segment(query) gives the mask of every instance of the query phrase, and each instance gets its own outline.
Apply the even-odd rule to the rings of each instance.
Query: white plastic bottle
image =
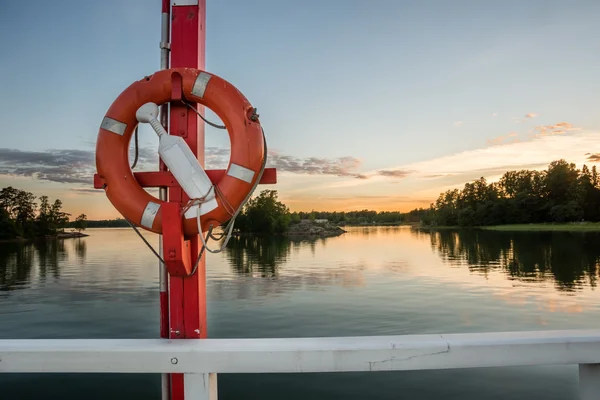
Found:
[[[200,208],[200,214],[203,215],[218,207],[212,183],[204,170],[200,165],[197,159],[183,138],[178,136],[168,135],[164,128],[157,119],[158,113],[158,106],[154,103],[149,103],[145,104],[138,109],[136,113],[136,117],[139,122],[150,124],[159,137],[159,155],[182,188],[191,199],[196,198],[204,198]],[[187,210],[185,214],[185,218],[195,218],[197,214],[197,204]]]

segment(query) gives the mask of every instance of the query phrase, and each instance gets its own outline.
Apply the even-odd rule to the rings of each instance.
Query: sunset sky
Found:
[[[439,193],[481,176],[493,181],[509,169],[543,169],[555,158],[592,166],[600,149],[600,78],[600,1],[511,1],[499,2],[457,1],[266,1],[207,0],[207,70],[232,82],[257,107],[269,142],[269,166],[277,167],[279,184],[261,187],[278,190],[281,199],[292,211],[373,209],[405,211],[432,203]],[[159,69],[160,0],[16,1],[0,1],[0,105],[3,121],[0,155],[0,183],[62,200],[66,212],[87,214],[89,219],[119,217],[101,190],[92,190],[95,143],[99,125],[109,105],[127,85]],[[225,167],[229,142],[225,132],[207,127],[207,168]],[[141,170],[156,170],[157,136],[145,126],[140,130]],[[213,113],[207,116],[218,123]]]

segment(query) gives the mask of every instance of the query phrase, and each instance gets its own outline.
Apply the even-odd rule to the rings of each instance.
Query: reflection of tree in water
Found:
[[[87,243],[84,239],[80,238],[76,238],[74,242],[75,253],[77,254],[79,260],[82,261],[85,259],[87,251]]]
[[[283,237],[232,237],[228,243],[226,251],[227,257],[235,272],[242,274],[250,274],[257,271],[264,277],[276,277],[278,265],[287,260],[290,252],[290,239]]]
[[[33,249],[31,245],[25,245],[21,243],[15,244],[11,243],[0,245],[0,291],[4,292],[18,289],[22,287],[31,280],[31,273],[33,261]]]
[[[31,244],[19,243],[5,243],[0,245],[0,291],[10,291],[24,287],[35,278],[32,274],[32,270],[34,262],[34,255],[37,259],[39,270],[39,279],[44,280],[49,272],[57,279],[60,274],[60,264],[67,256],[64,240],[41,240]]]
[[[258,237],[232,237],[228,244],[224,255],[227,262],[231,266],[234,273],[239,275],[239,279],[215,279],[210,282],[210,298],[215,300],[222,301],[230,299],[254,299],[269,296],[276,296],[295,290],[321,290],[325,287],[334,285],[347,288],[362,286],[365,281],[363,272],[367,267],[362,261],[356,262],[342,262],[331,265],[306,265],[292,261],[290,255],[302,252],[305,257],[311,247],[318,243],[322,246],[329,238],[316,238]],[[247,278],[253,279],[252,284],[248,284]],[[285,270],[281,269],[282,264],[286,266]]]
[[[45,279],[48,269],[54,278],[58,278],[60,274],[60,264],[67,256],[64,240],[56,240],[39,241],[34,243],[39,263],[41,277]]]
[[[467,262],[471,270],[486,274],[494,268],[504,268],[511,278],[526,281],[554,280],[559,290],[572,291],[582,286],[587,279],[592,287],[596,286],[598,261],[600,261],[600,233],[562,232],[503,232],[480,230],[441,230],[430,233],[432,247],[447,261],[454,262],[463,260]]]

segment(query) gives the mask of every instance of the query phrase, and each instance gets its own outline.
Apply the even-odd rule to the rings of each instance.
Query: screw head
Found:
[[[178,363],[178,359],[174,357],[175,358],[171,358],[171,363],[174,365]]]
[[[255,108],[251,108],[248,113],[248,117],[250,120],[254,122],[258,121],[259,116],[257,113],[257,109]]]

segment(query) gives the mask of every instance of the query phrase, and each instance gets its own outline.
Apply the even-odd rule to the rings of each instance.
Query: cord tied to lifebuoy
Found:
[[[129,164],[128,151],[132,136],[139,123],[149,123],[159,137],[159,154],[190,199],[183,207],[182,212],[184,234],[188,236],[199,234],[206,248],[206,241],[202,233],[207,230],[211,236],[213,228],[230,221],[224,232],[230,236],[234,220],[257,186],[265,169],[267,152],[266,141],[256,109],[237,88],[222,78],[201,70],[190,68],[173,68],[159,71],[132,84],[119,95],[109,108],[100,125],[96,148],[96,163],[98,174],[105,182],[104,189],[110,202],[131,224],[158,234],[162,233],[161,207],[164,202],[145,191],[135,178]],[[158,107],[173,100],[172,93],[179,91],[174,82],[181,85],[181,99],[203,119],[202,115],[188,103],[201,104],[212,110],[225,124],[221,127],[227,129],[231,145],[231,155],[226,171],[218,182],[212,183],[191,150],[181,137],[168,134],[157,119]],[[181,79],[172,79],[177,74]]]

